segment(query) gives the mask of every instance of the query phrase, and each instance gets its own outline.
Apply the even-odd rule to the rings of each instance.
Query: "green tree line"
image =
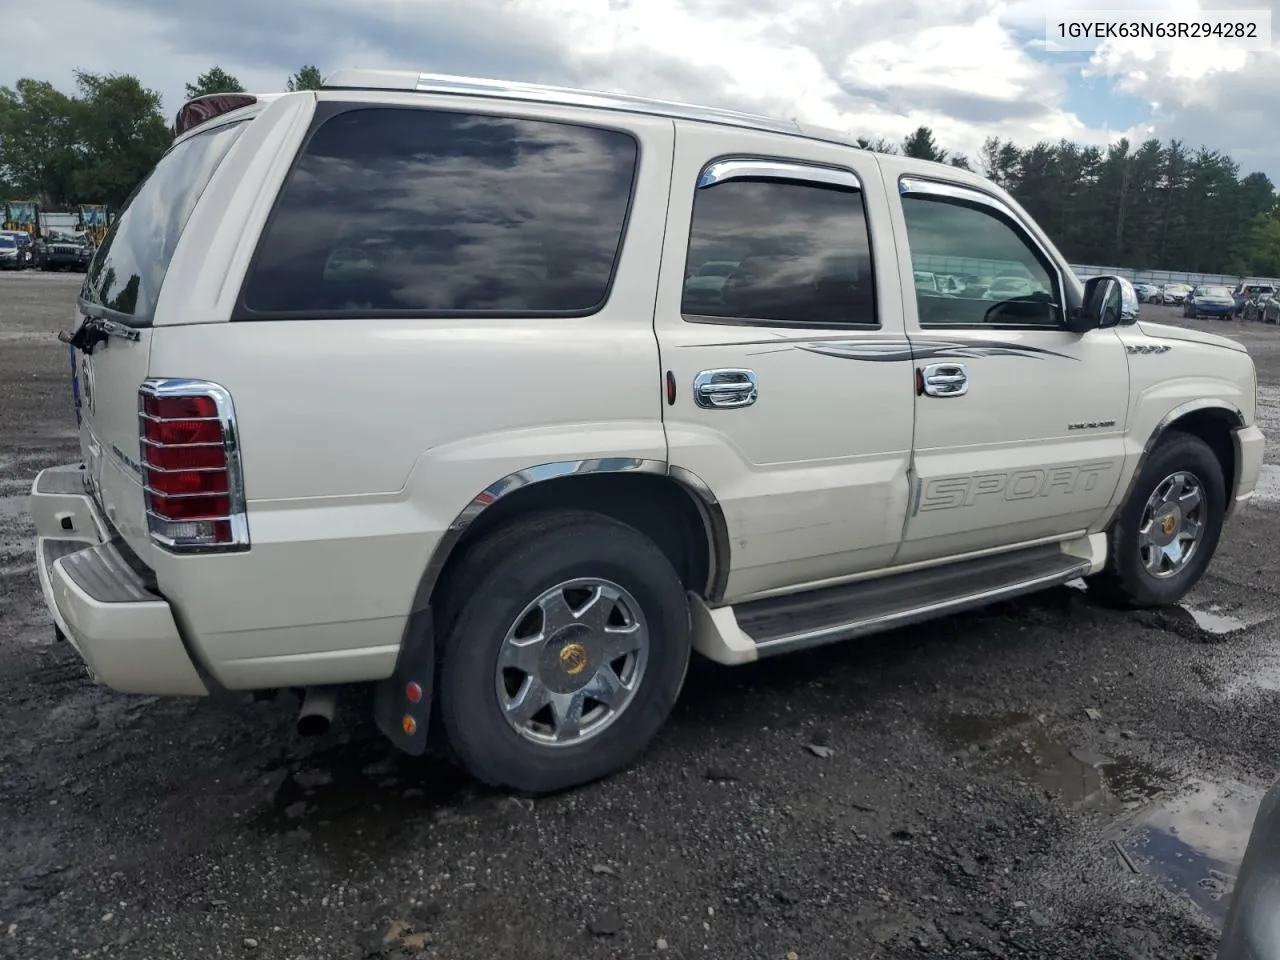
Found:
[[[136,77],[125,74],[107,75],[77,71],[74,92],[66,94],[47,81],[20,79],[12,88],[0,86],[0,199],[34,200],[50,208],[66,208],[83,202],[119,206],[165,151],[174,136],[170,118],[163,114],[160,94],[143,86]],[[185,86],[188,98],[210,93],[243,91],[240,81],[216,65]],[[319,89],[322,76],[315,65],[305,65],[285,81],[286,90]]]
[[[1123,139],[1108,147],[1082,146],[1065,140],[1022,146],[993,137],[984,142],[975,166],[1006,189],[1043,225],[1071,262],[1242,275],[1280,276],[1280,214],[1274,185],[1264,173],[1243,173],[1229,155],[1177,141],[1149,140],[1136,146]],[[161,111],[161,97],[131,76],[77,72],[75,92],[67,95],[44,80],[20,79],[12,89],[0,86],[0,199],[34,199],[53,207],[95,202],[119,206],[172,140],[172,127]],[[858,145],[877,152],[896,153],[973,169],[969,157],[940,147],[931,129],[922,125],[899,143],[859,138]],[[244,90],[237,78],[215,65],[186,85],[186,97]],[[321,72],[309,63],[285,80],[286,91],[319,89]]]
[[[984,141],[978,159],[979,171],[1009,191],[1042,226],[1072,263],[1273,277],[1280,276],[1280,214],[1274,185],[1263,172],[1243,173],[1231,157],[1203,146],[1194,148],[1181,141],[1148,140],[1136,146],[1124,138],[1107,147],[1083,146],[1064,140],[1037,143],[1027,147],[993,137]],[[920,127],[899,145],[882,141],[859,141],[865,148],[969,167],[968,158],[941,150],[928,127]]]

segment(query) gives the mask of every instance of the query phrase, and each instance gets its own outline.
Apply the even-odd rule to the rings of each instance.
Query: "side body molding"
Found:
[[[722,508],[709,486],[691,471],[656,460],[614,457],[556,461],[525,468],[497,480],[475,496],[450,525],[431,556],[414,601],[414,612],[426,607],[436,584],[449,558],[469,528],[484,511],[505,496],[534,484],[575,475],[634,473],[670,477],[689,494],[703,520],[709,554],[709,576],[704,588],[707,601],[713,604],[722,599],[728,581],[730,548],[727,525]]]

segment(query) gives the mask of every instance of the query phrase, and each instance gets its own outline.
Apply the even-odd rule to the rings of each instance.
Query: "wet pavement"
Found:
[[[1230,894],[1264,790],[1230,781],[1216,783],[1193,781],[1180,788],[1175,795],[1144,812],[1139,822],[1132,826],[1116,846],[1132,869],[1142,871],[1157,879],[1176,896],[1186,898],[1205,912],[1220,927],[1225,918]]]
[[[617,777],[562,796],[532,801],[484,791],[447,765],[397,755],[375,735],[360,697],[346,699],[331,733],[305,742],[292,733],[295,699],[191,701],[118,696],[89,684],[72,652],[56,643],[35,582],[25,496],[35,471],[76,455],[64,347],[51,337],[69,313],[78,277],[0,276],[0,958],[137,957],[396,958],[795,957],[1211,958],[1254,807],[1280,767],[1280,557],[1280,449],[1272,449],[1259,501],[1230,525],[1210,572],[1183,608],[1123,614],[1094,603],[1083,583],[872,639],[733,670],[696,662],[673,718],[639,764]],[[1280,328],[1201,321],[1197,325],[1245,339],[1260,365],[1263,429],[1280,428]]]

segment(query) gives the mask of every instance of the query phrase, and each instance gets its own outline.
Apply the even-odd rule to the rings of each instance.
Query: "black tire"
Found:
[[[1127,501],[1123,504],[1108,534],[1108,556],[1105,568],[1088,580],[1090,591],[1107,602],[1131,608],[1168,606],[1178,603],[1200,580],[1212,559],[1220,538],[1225,515],[1226,493],[1222,467],[1212,449],[1200,438],[1171,429],[1159,442],[1141,469]],[[1205,495],[1204,532],[1195,552],[1179,572],[1163,579],[1148,574],[1141,560],[1138,529],[1149,498],[1166,478],[1179,471],[1190,473],[1198,480]]]
[[[683,584],[668,559],[651,540],[632,527],[599,514],[571,509],[536,514],[503,527],[468,551],[441,586],[446,598],[437,616],[440,645],[437,679],[437,715],[448,749],[471,775],[490,785],[531,794],[550,793],[581,785],[623,769],[637,759],[667,718],[683,685],[691,650],[690,614]],[[525,607],[554,585],[581,577],[602,577],[622,587],[636,599],[650,632],[648,661],[632,699],[607,727],[580,744],[541,745],[523,738],[504,718],[494,690],[499,652],[505,636]]]

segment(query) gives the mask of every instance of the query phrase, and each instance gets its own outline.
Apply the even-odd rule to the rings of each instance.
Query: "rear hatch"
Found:
[[[217,168],[237,140],[247,120],[193,134],[172,146],[125,204],[88,270],[78,301],[78,327],[69,345],[72,380],[87,487],[107,520],[140,557],[146,558],[150,545],[143,490],[139,432],[139,387],[147,377],[156,303],[168,266],[191,214]]]

